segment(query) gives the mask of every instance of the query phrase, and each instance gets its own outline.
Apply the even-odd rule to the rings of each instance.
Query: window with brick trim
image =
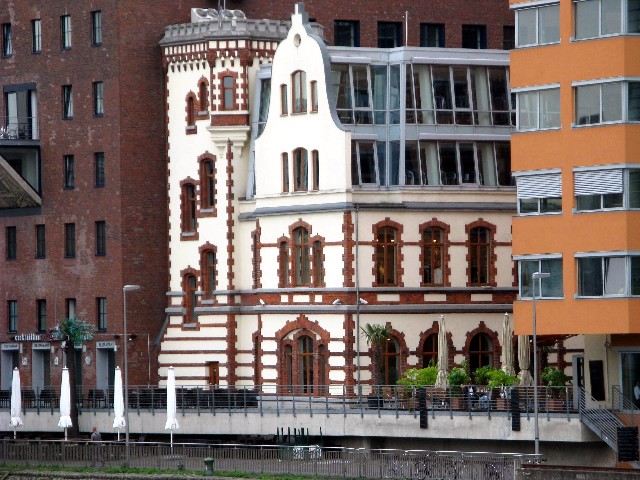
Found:
[[[221,87],[222,96],[221,109],[224,110],[235,110],[235,81],[234,77],[228,75],[223,77],[222,76]]]
[[[313,177],[312,181],[313,181],[312,189],[316,191],[319,190],[319,167],[320,169],[319,162],[319,154],[317,150],[312,150],[312,169]]]
[[[288,113],[288,104],[287,89],[287,85],[283,83],[280,87],[281,105],[281,114],[283,115],[287,115]]]
[[[426,285],[445,285],[445,266],[447,253],[445,242],[445,233],[442,228],[434,226],[429,226],[423,229],[421,241],[422,255],[422,282]]]
[[[378,22],[378,48],[393,48],[402,46],[402,22]]]
[[[73,102],[72,85],[63,85],[62,88],[63,115],[63,119],[73,119]]]
[[[422,362],[423,369],[431,365],[436,365],[438,360],[438,333],[431,333],[425,340],[422,347]]]
[[[70,49],[72,45],[72,38],[71,15],[64,15],[60,17],[61,39],[61,48],[64,50]]]
[[[185,294],[183,304],[185,312],[184,323],[195,323],[197,319],[196,320],[195,310],[197,303],[196,293],[197,289],[197,280],[195,275],[191,274],[188,274],[183,277],[183,289]]]
[[[375,280],[377,285],[397,285],[397,269],[398,247],[397,243],[398,233],[394,227],[388,226],[382,226],[376,230],[375,247],[375,266],[376,276]]]
[[[334,46],[360,47],[360,21],[342,20],[334,20]]]
[[[8,325],[7,325],[9,333],[15,333],[18,329],[18,304],[16,300],[7,300],[7,315]]]
[[[12,33],[12,26],[10,23],[2,24],[2,53],[3,57],[8,57],[13,54]]]
[[[92,27],[92,46],[98,46],[102,44],[102,11],[91,11]]]
[[[202,80],[199,84],[199,108],[200,112],[207,112],[208,108],[208,85],[206,81]]]
[[[211,159],[206,159],[201,162],[200,179],[200,188],[201,208],[204,210],[212,210],[215,206],[215,188],[214,165],[214,161]]]
[[[306,149],[302,148],[299,148],[293,151],[294,169],[294,191],[308,191],[308,153]]]
[[[182,188],[182,233],[191,233],[196,231],[196,201],[195,186],[192,184],[185,184]]]
[[[381,352],[384,374],[384,385],[395,385],[400,377],[400,347],[396,337],[390,337],[384,344]]]
[[[292,113],[307,113],[307,108],[306,74],[304,71],[298,70],[291,75],[292,89]]]
[[[289,247],[287,241],[282,241],[279,245],[278,257],[279,271],[279,288],[285,287],[289,285]]]
[[[469,235],[469,285],[487,285],[491,283],[490,275],[491,263],[491,233],[489,229],[485,227],[475,227],[470,230]]]
[[[202,287],[205,297],[210,298],[216,289],[216,255],[215,251],[211,249],[208,249],[201,252],[201,266],[200,266],[202,281]]]
[[[74,174],[75,167],[74,166],[74,155],[66,155],[63,157],[64,167],[64,189],[73,189],[75,185]]]
[[[100,81],[93,83],[93,100],[94,116],[100,116],[104,115],[104,83]]]
[[[45,258],[46,254],[45,224],[37,224],[36,227],[36,258],[41,259]]]
[[[282,169],[282,192],[289,192],[289,164],[288,153],[284,152],[286,153],[282,153],[281,160],[282,166],[281,171]]]
[[[326,376],[328,363],[327,347],[317,339],[311,331],[301,330],[291,339],[284,340],[280,346],[281,378],[279,382],[283,387],[283,392],[295,394],[320,394],[325,391],[324,387],[327,380]]]
[[[106,297],[96,297],[96,312],[97,316],[96,323],[98,331],[107,331],[107,301]]]
[[[187,99],[187,126],[194,126],[195,124],[195,119],[196,115],[195,108],[195,101],[193,95],[190,95]]]
[[[6,229],[6,256],[7,260],[15,260],[17,257],[17,226],[7,226]]]
[[[40,19],[35,19],[31,21],[32,31],[32,53],[41,53],[42,49],[42,28]]]
[[[106,231],[106,221],[95,221],[96,237],[96,255],[102,256],[106,255],[107,250]]]
[[[299,379],[299,384],[301,387],[302,393],[309,393],[313,391],[313,379],[314,381],[313,368],[314,358],[313,339],[309,336],[305,336],[298,337],[298,358],[300,366],[299,371],[300,378]]]
[[[485,366],[494,366],[494,348],[493,343],[489,336],[485,333],[477,333],[471,340],[469,346],[469,366],[470,372],[473,372],[479,368]]]
[[[37,316],[36,321],[36,328],[38,333],[46,332],[47,328],[47,316],[46,299],[37,299],[36,302],[36,312]]]
[[[64,227],[65,243],[65,250],[64,254],[65,258],[75,258],[76,253],[75,242],[75,223],[65,223]]]
[[[105,177],[105,157],[104,152],[96,152],[94,155],[95,180],[95,187],[104,187],[106,182]]]
[[[313,112],[317,112],[318,110],[318,98],[317,81],[312,81],[310,82],[311,104],[311,111]]]
[[[302,286],[310,284],[310,255],[309,234],[307,229],[303,227],[298,227],[292,231],[292,246],[293,268],[293,286]]]
[[[324,282],[324,264],[323,245],[321,241],[317,240],[313,242],[313,282],[314,286],[323,286]]]

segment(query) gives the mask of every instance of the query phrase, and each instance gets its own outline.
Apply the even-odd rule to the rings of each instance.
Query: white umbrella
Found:
[[[447,372],[448,366],[448,356],[447,333],[444,315],[440,315],[439,320],[438,347],[438,372],[435,386],[445,388],[448,386]]]
[[[176,387],[175,382],[175,372],[173,367],[169,367],[167,379],[167,417],[165,429],[170,429],[171,433],[171,449],[173,446],[173,430],[179,428],[177,417]]]
[[[511,327],[509,315],[505,313],[504,317],[502,335],[503,363],[502,370],[508,375],[515,375],[515,371],[513,365],[513,341],[512,343],[513,333]]]
[[[518,360],[520,368],[520,371],[518,375],[520,385],[525,386],[529,386],[533,385],[533,379],[529,370],[530,364],[529,337],[528,335],[518,335]]]
[[[123,389],[121,371],[119,367],[116,367],[115,371],[114,386],[114,417],[113,428],[118,429],[117,440],[120,441],[120,430],[126,426],[126,422],[124,416],[124,410]]]
[[[64,367],[62,373],[62,377],[60,399],[60,419],[58,423],[58,427],[64,428],[65,440],[67,440],[67,428],[72,426],[72,423],[70,415],[71,406],[70,397],[70,389],[69,372],[67,367]]]
[[[13,373],[11,391],[11,397],[10,410],[11,414],[10,423],[14,430],[14,440],[16,437],[16,427],[22,426],[23,422],[21,418],[21,385],[19,372],[18,368],[14,368]]]

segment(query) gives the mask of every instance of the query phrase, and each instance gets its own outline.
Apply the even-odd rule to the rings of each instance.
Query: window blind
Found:
[[[622,169],[605,169],[603,170],[594,170],[574,172],[574,190],[576,196],[585,195],[591,195],[614,194],[623,192],[623,182]]]
[[[517,177],[517,197],[522,199],[533,198],[541,198],[562,197],[562,182],[560,173],[545,173],[547,174],[527,175],[522,175]]]

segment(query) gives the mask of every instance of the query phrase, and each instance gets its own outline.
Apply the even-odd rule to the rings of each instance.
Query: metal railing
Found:
[[[579,387],[579,412],[580,420],[586,425],[600,438],[615,451],[619,451],[617,442],[618,434],[618,428],[624,425],[613,412],[606,409],[582,387]]]
[[[519,401],[518,410],[528,416],[535,411],[533,387],[507,387],[490,389],[485,386],[471,385],[460,387],[440,388],[428,385],[422,389],[397,385],[380,386],[362,385],[359,393],[354,385],[265,385],[211,386],[178,386],[176,392],[178,413],[246,413],[252,411],[262,414],[329,415],[373,414],[382,415],[410,415],[417,416],[420,409],[419,396],[424,392],[427,410],[434,416],[438,414],[480,416],[489,416],[500,412],[508,414],[512,411],[511,394],[513,390],[519,390]],[[538,412],[547,416],[560,414],[568,416],[577,414],[577,406],[573,405],[573,387],[539,387]],[[166,411],[166,386],[131,386],[128,392],[129,412]],[[39,389],[22,387],[22,406],[24,411],[33,410],[56,413],[59,406],[59,387]],[[80,412],[113,409],[114,393],[112,387],[107,389],[79,387],[77,391],[77,405]],[[10,390],[0,390],[0,409],[8,409],[10,405]]]
[[[250,473],[260,473],[322,476],[336,478],[391,478],[404,479],[513,480],[517,469],[524,464],[539,463],[540,457],[535,455],[474,452],[447,452],[416,450],[378,450],[335,448],[325,448],[318,445],[263,445],[251,446],[236,444],[177,444],[133,442],[130,446],[129,466],[135,468],[154,468],[170,470],[204,470],[204,458],[213,458],[215,471],[240,471]],[[68,467],[121,467],[125,461],[125,446],[123,442],[50,441],[5,441],[0,443],[0,463],[16,465],[64,465]]]
[[[0,140],[35,140],[39,139],[39,128],[37,118],[26,117],[20,121],[11,121],[7,123],[0,122]]]

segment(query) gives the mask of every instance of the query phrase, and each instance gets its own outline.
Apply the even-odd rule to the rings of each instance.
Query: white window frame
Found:
[[[604,125],[627,123],[638,124],[640,120],[629,120],[629,108],[628,87],[629,83],[640,83],[640,77],[618,77],[612,78],[589,80],[572,82],[574,98],[573,107],[573,119],[572,128],[581,128]],[[599,93],[599,122],[580,124],[577,120],[577,89],[581,87],[587,87],[590,86],[600,86]],[[622,117],[620,120],[606,121],[602,121],[603,113],[602,90],[601,86],[607,84],[621,84]]]
[[[515,4],[517,5],[511,7],[516,10],[515,21],[515,48],[525,48],[544,45],[551,45],[560,43],[560,37],[557,41],[540,43],[539,32],[540,27],[539,22],[539,12],[541,8],[547,8],[553,6],[560,6],[559,0],[544,0],[542,1],[537,1]],[[535,43],[520,45],[519,33],[520,27],[519,13],[525,10],[536,10],[535,29]],[[558,20],[558,26],[560,29],[560,13],[559,11]]]
[[[554,83],[556,84],[540,85],[541,86],[515,88],[510,91],[516,94],[516,131],[519,132],[542,131],[551,130],[559,130],[562,128],[561,113],[561,109],[560,104],[558,105],[559,125],[550,127],[541,127],[541,121],[542,111],[540,107],[540,93],[554,90],[558,90],[558,96],[560,96],[560,83]],[[532,93],[537,93],[536,112],[536,124],[535,128],[531,128],[523,129],[520,124],[521,94],[529,94]]]
[[[542,271],[543,270],[540,263],[542,261],[559,260],[563,266],[562,261],[563,257],[561,253],[556,253],[552,254],[530,255],[513,256],[513,260],[518,262],[518,300],[532,300],[533,296],[534,295],[522,296],[522,277],[521,262],[530,262],[537,261],[539,265],[537,271]],[[563,277],[562,288],[563,293],[562,296],[543,296],[543,290],[540,283],[536,289],[536,299],[564,299],[564,269],[561,268]]]
[[[512,175],[516,180],[517,204],[518,216],[524,216],[551,215],[558,215],[562,214],[562,177],[560,169],[548,169],[544,170],[513,172]],[[518,178],[528,178],[535,182],[536,176],[541,188],[539,195],[527,194],[518,189]],[[559,198],[561,201],[561,207],[559,211],[549,211],[542,212],[540,201],[546,198]],[[520,199],[537,199],[537,212],[521,212]]]
[[[640,257],[640,251],[617,251],[613,252],[577,252],[574,256],[576,264],[576,276],[577,274],[576,291],[573,298],[580,299],[616,298],[635,297],[639,295],[631,295],[631,259],[634,257]],[[580,283],[579,259],[598,258],[601,260],[602,290],[602,295],[581,295],[579,291]],[[624,278],[625,284],[623,293],[606,293],[606,288],[603,262],[605,258],[624,258]]]

